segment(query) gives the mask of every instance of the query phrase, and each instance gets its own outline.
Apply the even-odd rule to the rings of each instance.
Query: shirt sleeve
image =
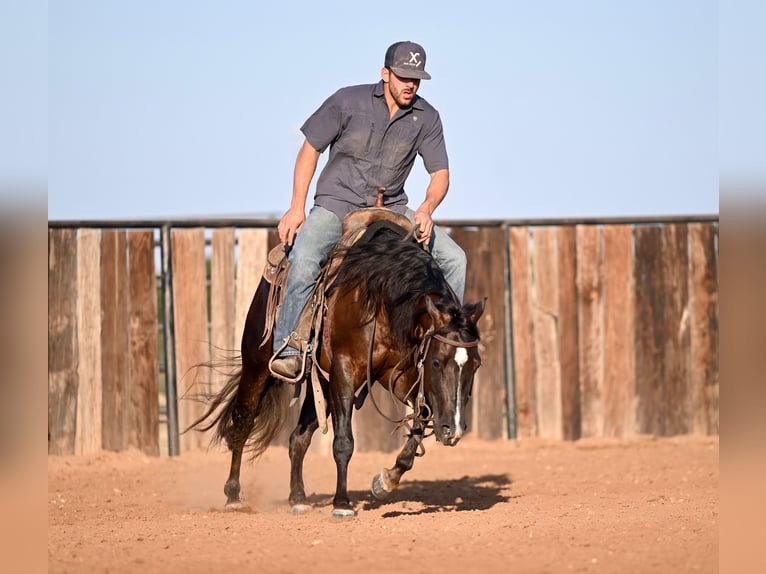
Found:
[[[312,147],[321,153],[338,138],[341,130],[342,120],[342,115],[340,107],[338,103],[338,96],[337,92],[325,101],[304,123],[301,127],[302,132]]]
[[[441,119],[437,112],[434,122],[426,134],[418,151],[422,158],[426,169],[429,174],[445,169],[449,168],[448,158]]]

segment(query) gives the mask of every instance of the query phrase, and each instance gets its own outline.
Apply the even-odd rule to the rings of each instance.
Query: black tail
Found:
[[[289,395],[284,392],[284,383],[268,376],[263,384],[258,385],[251,381],[243,381],[244,371],[240,368],[231,374],[220,391],[209,399],[209,406],[205,413],[182,432],[194,429],[200,432],[205,432],[215,428],[211,441],[211,446],[219,444],[224,440],[231,451],[240,448],[248,451],[254,459],[265,451],[283,425],[286,417]]]

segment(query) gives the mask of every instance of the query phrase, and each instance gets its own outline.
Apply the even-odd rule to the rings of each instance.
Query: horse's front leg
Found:
[[[336,464],[337,475],[336,492],[333,501],[333,516],[341,517],[355,516],[356,512],[353,508],[348,497],[347,478],[348,466],[354,450],[354,441],[352,430],[351,419],[354,395],[351,380],[346,371],[337,365],[341,362],[336,359],[331,367],[330,404],[334,432],[333,449],[333,454]]]
[[[303,476],[303,464],[306,453],[309,447],[314,433],[318,427],[318,422],[313,398],[309,389],[304,399],[297,425],[290,437],[289,444],[289,455],[291,464],[290,481],[290,494],[289,499],[294,515],[310,511],[311,507],[306,497]]]
[[[412,468],[414,461],[423,439],[423,432],[421,427],[417,421],[415,421],[411,432],[405,445],[397,457],[394,467],[388,469],[384,469],[373,478],[371,488],[372,494],[379,500],[384,500],[397,488],[403,474]]]

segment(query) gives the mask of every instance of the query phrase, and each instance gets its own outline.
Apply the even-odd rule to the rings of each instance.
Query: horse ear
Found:
[[[474,304],[465,304],[464,308],[469,319],[475,324],[476,324],[483,313],[485,309],[485,305],[488,297],[486,297]]]
[[[426,309],[433,322],[434,329],[438,329],[448,324],[451,318],[450,314],[448,313],[441,312],[430,297],[425,297]]]

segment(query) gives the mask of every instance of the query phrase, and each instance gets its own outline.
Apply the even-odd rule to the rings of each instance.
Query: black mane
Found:
[[[411,240],[405,240],[391,229],[381,229],[368,242],[359,242],[346,249],[344,258],[332,280],[328,295],[337,289],[340,296],[359,288],[363,324],[372,320],[382,308],[387,315],[392,338],[404,349],[414,343],[414,326],[419,313],[424,309],[424,296],[435,295],[434,302],[441,312],[450,312],[453,318],[451,328],[465,330],[475,338],[476,328],[461,311],[461,306],[448,285],[443,273],[434,259],[422,246]]]

